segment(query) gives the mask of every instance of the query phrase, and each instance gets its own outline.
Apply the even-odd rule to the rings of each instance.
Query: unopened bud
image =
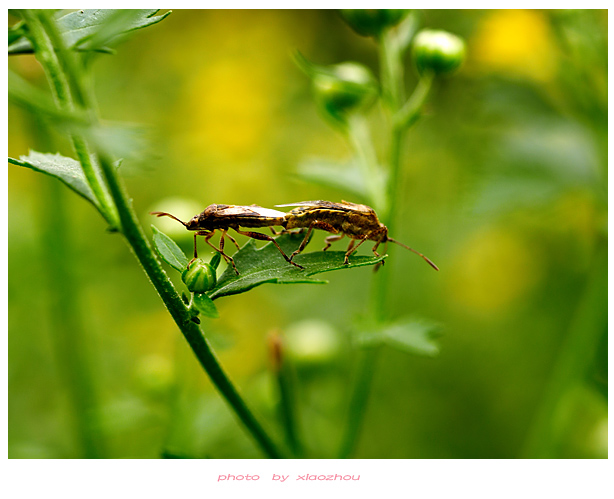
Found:
[[[325,71],[313,75],[313,86],[318,103],[328,114],[337,119],[342,119],[347,113],[368,107],[374,102],[378,92],[377,83],[369,68],[357,63],[349,62],[327,67]]]
[[[182,280],[188,288],[188,290],[194,293],[203,293],[213,288],[216,283],[216,271],[210,264],[198,259],[197,259],[190,263],[188,268],[182,272]]]
[[[407,14],[410,9],[341,9],[341,15],[351,28],[359,34],[365,36],[378,36],[384,29],[397,25]]]
[[[426,29],[417,34],[413,44],[412,55],[419,73],[423,74],[430,71],[436,74],[450,73],[460,67],[464,60],[465,56],[465,44],[463,40],[457,36],[445,31],[433,30]]]

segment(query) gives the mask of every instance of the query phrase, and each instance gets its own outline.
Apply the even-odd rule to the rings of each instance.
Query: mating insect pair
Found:
[[[232,258],[224,253],[224,238],[228,237],[239,248],[237,241],[226,232],[231,228],[238,233],[255,239],[270,241],[274,244],[287,262],[303,270],[305,268],[293,261],[294,257],[303,251],[313,230],[318,229],[333,233],[325,239],[326,245],[322,250],[327,250],[333,242],[347,236],[351,239],[343,263],[348,264],[350,255],[367,240],[375,241],[372,251],[376,256],[380,256],[377,252],[378,245],[389,241],[404,247],[420,256],[435,269],[439,270],[437,266],[425,256],[413,249],[389,237],[387,227],[379,221],[374,210],[368,206],[346,202],[336,203],[325,201],[307,201],[292,204],[276,205],[280,207],[289,207],[296,206],[296,208],[286,213],[261,207],[256,205],[248,206],[221,205],[213,204],[187,222],[182,221],[173,215],[163,212],[151,212],[152,215],[170,217],[184,225],[189,231],[194,231],[194,259],[197,258],[196,236],[201,235],[205,237],[205,242],[221,254],[227,263],[231,264],[238,276],[239,272]],[[308,229],[305,237],[297,249],[288,257],[273,237],[258,232],[242,231],[240,227],[252,228],[261,227],[270,227],[274,235],[281,234],[273,229],[275,225],[283,228],[282,233],[295,229]],[[220,248],[216,247],[209,241],[217,229],[221,231]]]

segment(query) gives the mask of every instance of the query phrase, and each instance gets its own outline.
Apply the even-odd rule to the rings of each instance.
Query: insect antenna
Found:
[[[184,222],[173,215],[165,212],[150,212],[150,215],[155,215],[158,216],[156,217],[167,216],[179,222],[186,227],[187,227],[187,223]]]
[[[421,257],[430,265],[436,270],[439,271],[439,268],[427,257],[421,253],[409,247],[404,244],[393,239],[389,237],[388,236],[387,240],[394,243],[399,245],[413,252]]]

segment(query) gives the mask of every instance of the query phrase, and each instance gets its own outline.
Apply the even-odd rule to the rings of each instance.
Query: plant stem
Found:
[[[201,364],[218,390],[230,405],[257,442],[269,457],[280,458],[281,454],[271,439],[255,418],[224,371],[199,327],[191,319],[191,315],[163,269],[143,231],[125,193],[114,165],[104,154],[99,154],[100,162],[104,176],[119,213],[121,225],[121,231],[179,328]]]
[[[357,440],[364,420],[364,415],[377,362],[379,348],[375,347],[366,349],[360,352],[360,358],[357,369],[357,378],[354,384],[354,389],[351,396],[349,406],[348,417],[338,456],[341,460],[351,457],[355,450],[357,444]]]
[[[270,341],[274,374],[277,382],[280,399],[280,405],[279,410],[289,448],[295,457],[299,457],[302,453],[302,446],[298,435],[296,414],[295,387],[293,373],[284,353],[283,339],[278,335],[274,335]]]
[[[389,167],[389,174],[387,186],[387,194],[389,210],[383,214],[382,218],[390,234],[394,234],[396,230],[396,219],[402,183],[401,174],[401,153],[407,128],[417,121],[432,85],[433,74],[427,73],[421,77],[412,95],[400,110],[396,110],[391,121],[391,137],[388,163]],[[381,321],[388,318],[387,297],[389,286],[390,272],[383,270],[374,276],[373,299],[372,298],[373,308],[372,313],[376,321]]]
[[[54,345],[58,369],[66,387],[71,407],[75,431],[83,458],[106,458],[105,440],[100,419],[100,411],[89,360],[90,354],[87,348],[87,332],[83,322],[79,299],[81,286],[78,278],[69,262],[73,261],[70,222],[65,203],[65,194],[64,187],[56,181],[44,182],[44,191],[39,203],[40,212],[44,212],[48,207],[53,206],[53,217],[48,217],[40,223],[41,247],[45,248],[42,254],[47,287],[52,338]],[[34,119],[32,125],[37,132],[35,136],[43,150],[48,150],[51,145],[49,138],[49,131],[39,119]]]
[[[65,188],[58,182],[51,181],[47,187],[45,207],[52,206],[54,214],[41,228],[41,238],[45,245],[44,258],[48,284],[53,337],[58,367],[67,390],[72,410],[74,423],[83,458],[104,458],[106,455],[99,417],[99,407],[89,366],[86,336],[77,300],[80,295],[74,272],[69,263],[71,259],[71,243],[63,197]]]
[[[388,106],[390,137],[388,165],[388,175],[385,188],[385,209],[381,210],[382,222],[388,227],[389,233],[395,233],[398,204],[401,182],[401,155],[406,129],[417,120],[430,89],[433,78],[433,74],[427,74],[422,77],[409,100],[403,106],[404,84],[401,48],[392,32],[384,32],[379,39],[380,49],[381,78],[384,103]],[[372,348],[364,351],[358,367],[358,373],[351,397],[348,421],[341,446],[340,457],[345,458],[350,457],[355,448],[368,402],[369,393],[375,371],[378,349]],[[389,319],[388,291],[390,286],[390,270],[384,266],[374,277],[371,301],[372,305],[371,312],[375,324],[380,324]],[[364,138],[360,143],[360,147],[366,147]]]
[[[120,219],[113,226],[120,229],[199,361],[217,388],[264,451],[270,457],[277,458],[282,457],[272,440],[257,421],[222,368],[206,339],[197,325],[191,321],[191,315],[158,261],[141,227],[121,184],[118,174],[110,159],[103,152],[99,151],[100,166],[109,191],[104,189],[93,167],[92,156],[84,139],[79,137],[75,143],[75,147],[87,178],[98,201],[104,206],[107,220],[117,215]],[[93,114],[92,101],[83,87],[75,64],[65,61],[61,64],[59,57],[70,58],[73,54],[61,49],[63,42],[54,21],[47,11],[33,11],[25,9],[22,14],[30,30],[33,45],[38,59],[46,72],[59,107],[73,108],[75,97],[72,90],[78,95],[79,102],[87,106],[86,110]],[[68,79],[64,72],[73,72],[72,76]],[[49,30],[55,38],[52,43]],[[61,48],[56,52],[55,47]]]
[[[389,108],[395,110],[399,108],[404,98],[404,74],[402,60],[402,54],[396,37],[393,30],[388,29],[384,31],[378,39],[380,63],[381,67],[380,74],[384,100]]]
[[[45,71],[53,94],[57,104],[60,109],[74,110],[76,106],[73,93],[77,93],[79,108],[86,102],[83,92],[79,90],[80,86],[74,61],[70,63],[64,61],[74,60],[74,54],[65,49],[63,40],[59,34],[50,13],[45,10],[33,11],[29,9],[23,9],[20,13],[27,24],[36,57]],[[93,163],[85,140],[72,132],[71,137],[75,151],[81,163],[85,177],[97,200],[99,209],[112,228],[117,228],[118,220],[116,209],[110,199],[109,194],[103,186]]]
[[[393,119],[393,127],[404,130],[410,127],[420,116],[421,110],[425,102],[432,85],[434,78],[434,73],[428,72],[421,76],[415,89],[410,98],[396,114]]]
[[[359,165],[362,170],[362,174],[370,201],[377,211],[386,211],[387,207],[384,176],[379,169],[377,158],[372,142],[367,122],[364,116],[357,114],[349,116],[348,123],[347,135]]]
[[[601,336],[607,329],[608,306],[607,301],[607,245],[605,241],[596,252],[583,294],[580,299],[566,337],[562,345],[545,388],[544,393],[525,442],[521,458],[558,458],[557,436],[553,430],[553,420],[555,419],[559,403],[567,391],[576,383],[582,382],[586,377],[589,368],[594,359]]]

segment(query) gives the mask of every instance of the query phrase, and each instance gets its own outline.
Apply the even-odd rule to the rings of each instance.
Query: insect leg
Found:
[[[372,249],[372,250],[376,257],[378,257],[380,256],[378,252],[377,253],[377,249],[380,244],[380,242],[377,242]]]
[[[303,267],[291,261],[291,260],[283,251],[279,245],[275,240],[275,239],[268,235],[256,232],[246,231],[242,231],[236,228],[235,227],[235,231],[240,234],[259,240],[263,240],[272,242],[275,245],[287,262],[301,269],[305,269]]]
[[[303,240],[300,245],[298,249],[293,252],[290,257],[291,261],[295,256],[301,252],[302,252],[306,245],[313,230],[313,224],[312,224],[307,231],[305,238]]]
[[[240,250],[240,248],[236,240],[227,232],[225,232],[225,236],[227,237],[234,243],[238,250]]]
[[[349,262],[349,256],[353,251],[356,240],[351,238],[344,258],[344,264],[348,264]]]
[[[382,267],[385,263],[385,260],[382,260],[376,264],[373,269],[373,272],[377,272],[381,266]],[[372,249],[373,253],[377,256],[375,257],[379,257],[381,256],[377,253],[377,249],[381,242],[377,242],[373,248]],[[385,243],[385,249],[384,251],[386,254],[387,250],[387,240]]]
[[[209,234],[209,238],[213,233],[214,232],[200,231],[194,233],[194,255],[193,259],[189,261],[187,268],[189,269],[190,265],[198,258],[197,251],[197,235],[205,235]]]
[[[210,232],[200,231],[195,233],[198,235],[205,235],[205,242],[221,255],[225,260],[226,262],[231,264],[233,268],[237,275],[239,275],[239,271],[238,271],[234,262],[233,258],[223,252],[223,239],[224,233],[220,241],[222,247],[220,248],[215,247],[209,240],[213,235],[215,231]]]
[[[338,241],[339,240],[344,237],[344,234],[341,234],[337,235],[332,235],[325,238],[325,241],[326,245],[323,249],[322,251],[325,251],[331,246],[332,242]]]
[[[220,250],[223,254],[224,244],[224,238],[226,234],[226,230],[222,229],[220,229],[221,234],[220,241]]]
[[[270,227],[269,227],[273,235],[278,236],[283,234],[292,233],[292,232],[286,229],[283,229],[280,231],[275,230],[271,225]]]
[[[301,244],[297,250],[293,252],[290,258],[291,260],[298,254],[303,251],[305,247],[309,240],[309,238],[314,228],[316,228],[330,232],[337,233],[339,231],[329,224],[325,222],[318,221],[316,220],[311,223],[303,240]]]
[[[367,240],[366,238],[362,238],[359,243],[355,245],[356,241],[355,239],[352,239],[349,245],[346,253],[344,259],[344,264],[349,264],[349,256],[362,244]]]

